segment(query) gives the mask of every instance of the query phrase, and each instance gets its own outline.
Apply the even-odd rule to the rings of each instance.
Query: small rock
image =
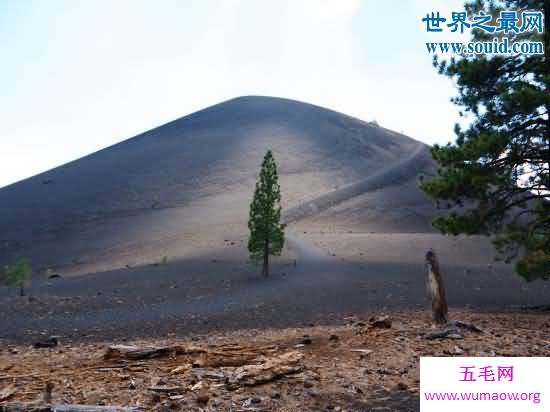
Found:
[[[206,386],[203,381],[199,381],[199,382],[191,387],[191,389],[192,391],[203,390],[207,387]]]
[[[199,393],[196,399],[197,403],[199,404],[206,405],[208,402],[210,398],[209,394],[205,391],[201,391],[203,392]]]
[[[34,348],[49,348],[56,347],[58,344],[58,338],[55,336],[51,336],[51,337],[40,340],[35,342],[33,345]]]
[[[449,352],[450,354],[455,355],[460,355],[464,353],[464,350],[458,346],[455,345]]]
[[[161,377],[153,377],[151,380],[151,386],[164,386],[166,385],[166,381]]]
[[[339,337],[337,335],[333,334],[332,333],[329,337],[329,341],[335,341],[339,340]]]
[[[173,401],[175,401],[185,399],[185,395],[172,395],[168,397],[170,398],[169,399]]]
[[[153,392],[152,395],[152,401],[153,403],[157,403],[161,402],[161,397],[159,393],[155,392]]]
[[[400,391],[404,391],[408,389],[408,385],[403,382],[398,382],[395,388]]]
[[[371,328],[379,328],[384,329],[391,328],[392,326],[392,321],[390,317],[386,315],[382,316],[372,317],[369,319],[369,323]]]
[[[305,335],[303,339],[300,342],[300,344],[305,345],[310,345],[312,343],[312,339],[309,336]]]
[[[191,365],[192,365],[192,368],[202,368],[204,365],[204,360],[199,358],[200,359],[196,359]]]
[[[361,358],[365,357],[368,355],[373,352],[373,350],[367,349],[350,349],[351,352],[359,353]]]

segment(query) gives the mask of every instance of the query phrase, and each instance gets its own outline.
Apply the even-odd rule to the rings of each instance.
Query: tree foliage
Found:
[[[248,248],[252,262],[258,262],[263,261],[262,272],[264,276],[269,276],[269,255],[280,255],[284,245],[284,224],[280,223],[281,215],[281,207],[280,205],[281,197],[276,164],[271,151],[269,149],[264,158],[252,201],[250,207],[248,227],[250,231],[250,236],[248,242]]]
[[[24,288],[31,275],[31,268],[26,259],[20,258],[12,265],[6,265],[4,269],[5,275],[5,279],[7,286],[15,288],[19,288],[21,296],[24,296]]]
[[[544,10],[545,17],[543,33],[528,31],[521,33],[509,32],[509,41],[544,41],[546,55],[527,55],[461,56],[445,61],[434,59],[434,64],[440,73],[454,79],[459,93],[452,101],[461,108],[460,116],[468,115],[472,120],[467,129],[455,125],[456,142],[445,146],[435,145],[431,152],[439,167],[437,175],[429,179],[423,178],[420,183],[422,189],[437,200],[439,206],[450,209],[446,215],[436,218],[433,225],[446,234],[480,234],[493,235],[499,258],[509,262],[515,260],[517,272],[528,280],[550,277],[550,58],[550,0],[520,0],[497,2],[479,0],[466,4],[466,10],[471,15],[480,11],[490,14],[496,19],[500,10],[518,10],[518,17],[523,10]],[[498,36],[474,29],[472,41],[489,41]]]

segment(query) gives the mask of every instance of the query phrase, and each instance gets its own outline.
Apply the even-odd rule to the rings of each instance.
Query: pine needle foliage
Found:
[[[276,256],[281,254],[284,244],[284,231],[285,225],[281,223],[281,196],[276,163],[271,150],[268,150],[263,160],[250,207],[248,227],[250,231],[248,243],[248,248],[251,260],[255,263],[262,263],[262,273],[265,277],[269,276],[269,256],[272,255]]]

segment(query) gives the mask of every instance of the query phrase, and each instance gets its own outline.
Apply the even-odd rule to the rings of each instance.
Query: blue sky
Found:
[[[359,0],[116,0],[44,0],[38,1],[0,0],[0,187],[52,168],[202,108],[233,97],[252,94],[286,97],[321,105],[367,120],[375,119],[382,125],[428,143],[444,143],[452,139],[458,110],[448,100],[454,93],[452,81],[435,73],[424,41],[458,40],[458,35],[427,33],[421,18],[431,11],[462,11],[462,1],[412,0],[363,1]]]

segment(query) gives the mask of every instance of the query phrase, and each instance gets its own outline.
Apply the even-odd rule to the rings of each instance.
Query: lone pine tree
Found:
[[[24,287],[30,277],[31,273],[31,269],[26,259],[20,257],[15,264],[5,266],[4,270],[5,274],[5,279],[7,286],[15,288],[19,288],[20,297],[25,295]]]
[[[440,73],[453,79],[458,89],[458,95],[452,101],[463,109],[459,115],[468,114],[472,121],[466,129],[455,125],[456,143],[443,146],[435,145],[431,152],[439,167],[436,177],[421,179],[420,187],[437,201],[438,205],[451,209],[447,214],[436,218],[433,225],[444,233],[493,235],[499,257],[508,262],[516,261],[516,271],[526,279],[550,278],[550,21],[550,0],[520,0],[500,2],[478,0],[466,4],[466,10],[470,16],[483,12],[497,22],[503,8],[517,12],[517,19],[512,22],[517,29],[510,29],[506,35],[501,32],[487,33],[477,28],[472,30],[473,41],[491,41],[495,38],[508,37],[509,44],[519,41],[544,42],[545,54],[465,55],[445,61],[434,60],[434,65]]]
[[[248,227],[250,231],[250,236],[248,242],[248,249],[250,253],[251,260],[256,263],[262,262],[262,273],[266,278],[269,274],[269,255],[280,255],[284,245],[284,229],[285,225],[280,222],[281,216],[281,208],[280,203],[281,199],[280,188],[278,182],[277,167],[271,151],[269,149],[264,158],[252,201],[250,207]]]

